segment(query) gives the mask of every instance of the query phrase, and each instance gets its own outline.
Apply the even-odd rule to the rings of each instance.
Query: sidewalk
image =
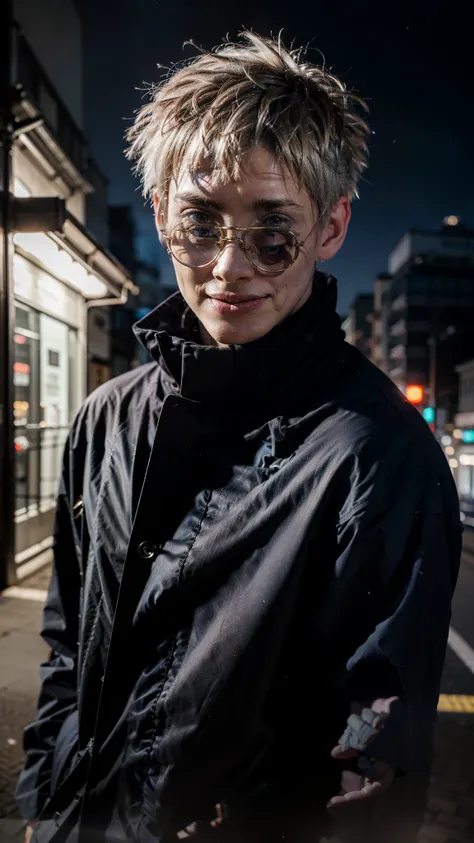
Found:
[[[0,843],[20,843],[24,835],[24,823],[18,816],[14,802],[15,783],[22,765],[22,727],[33,718],[39,683],[39,664],[46,657],[47,649],[38,635],[44,590],[48,584],[49,570],[44,569],[21,583],[19,591],[12,591],[13,596],[0,595]],[[435,745],[435,761],[432,773],[425,823],[418,839],[419,843],[474,843],[474,713],[458,711],[439,713]],[[474,676],[448,647],[441,693],[451,695],[474,695]],[[463,564],[474,564],[474,556],[470,561],[464,560]]]
[[[11,843],[24,840],[24,822],[20,819],[14,803],[14,792],[16,781],[23,764],[22,735],[24,725],[33,718],[39,686],[39,665],[47,654],[47,647],[38,635],[43,602],[41,593],[47,586],[50,572],[47,567],[21,583],[21,593],[34,599],[22,599],[0,595],[0,843]]]

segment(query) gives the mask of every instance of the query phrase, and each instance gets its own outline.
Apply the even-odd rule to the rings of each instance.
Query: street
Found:
[[[466,532],[464,553],[457,587],[453,603],[452,642],[448,649],[442,684],[435,747],[435,760],[431,777],[425,821],[417,843],[474,843],[474,683],[474,532]],[[22,763],[21,739],[23,726],[33,715],[39,677],[38,664],[47,652],[37,633],[49,572],[47,567],[21,583],[18,588],[9,589],[0,596],[0,843],[20,843],[23,838],[24,825],[16,811],[13,798],[15,782]],[[413,843],[404,839],[399,843]],[[463,658],[454,651],[454,646]]]
[[[458,699],[440,700],[440,709],[452,707],[459,710],[447,711],[440,710],[436,738],[435,762],[433,766],[426,821],[419,843],[472,843],[474,835],[474,675],[449,645],[441,689],[441,695],[456,695]],[[453,603],[452,627],[471,648],[471,668],[473,668],[474,652],[474,554],[464,553]],[[467,533],[464,547],[471,546],[473,534]]]

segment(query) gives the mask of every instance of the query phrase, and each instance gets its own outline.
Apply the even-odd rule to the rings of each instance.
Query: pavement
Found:
[[[474,843],[474,610],[474,531],[466,543],[458,586],[453,603],[453,626],[455,633],[445,663],[435,741],[435,758],[430,779],[423,825],[418,835],[408,829],[397,838],[397,843]],[[48,650],[38,635],[43,602],[50,574],[49,568],[44,568],[33,576],[22,581],[20,587],[0,593],[0,843],[19,843],[23,841],[25,824],[19,816],[14,803],[15,784],[23,763],[22,732],[24,725],[33,718],[39,686],[39,663],[45,659]],[[416,798],[417,781],[399,779],[391,793],[392,808],[399,815],[411,797]],[[383,805],[381,831],[375,838],[375,843],[388,843],[390,821],[383,820]],[[366,843],[364,837],[357,836],[357,843]],[[335,838],[327,843],[339,843]]]
[[[5,596],[8,592],[0,593],[0,843],[11,843],[24,840],[24,823],[20,818],[14,802],[14,792],[18,776],[23,765],[22,734],[24,725],[33,719],[39,687],[39,666],[47,655],[47,648],[38,634],[42,611],[44,592],[49,580],[50,570],[48,565],[33,576],[22,581],[18,597]]]

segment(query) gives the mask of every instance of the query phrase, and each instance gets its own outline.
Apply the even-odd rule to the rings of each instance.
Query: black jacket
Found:
[[[41,632],[53,653],[43,670],[37,719],[25,731],[26,764],[16,794],[24,816],[44,819],[42,840],[67,827],[68,815],[85,830],[100,829],[99,840],[169,841],[188,823],[208,816],[216,803],[225,803],[230,817],[262,816],[266,830],[277,815],[278,838],[261,833],[259,839],[299,840],[295,818],[323,814],[326,798],[338,792],[339,767],[329,754],[343,730],[351,701],[398,694],[404,706],[385,752],[396,766],[406,770],[427,769],[461,544],[457,495],[447,462],[423,419],[386,377],[344,341],[335,309],[336,281],[318,273],[309,303],[262,339],[244,346],[219,349],[198,345],[197,323],[178,293],[138,323],[135,329],[154,361],[101,386],[86,401],[72,427],[65,455],[55,530],[55,565]]]

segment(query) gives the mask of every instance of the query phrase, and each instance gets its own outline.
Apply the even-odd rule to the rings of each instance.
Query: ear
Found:
[[[155,220],[155,224],[159,238],[160,244],[163,248],[167,249],[167,244],[166,239],[163,232],[165,227],[164,213],[160,208],[160,200],[156,192],[153,196],[154,216]]]
[[[348,197],[342,197],[336,204],[332,210],[327,222],[320,234],[317,249],[317,259],[322,261],[332,258],[340,249],[345,239],[349,222],[351,217],[351,205]]]

